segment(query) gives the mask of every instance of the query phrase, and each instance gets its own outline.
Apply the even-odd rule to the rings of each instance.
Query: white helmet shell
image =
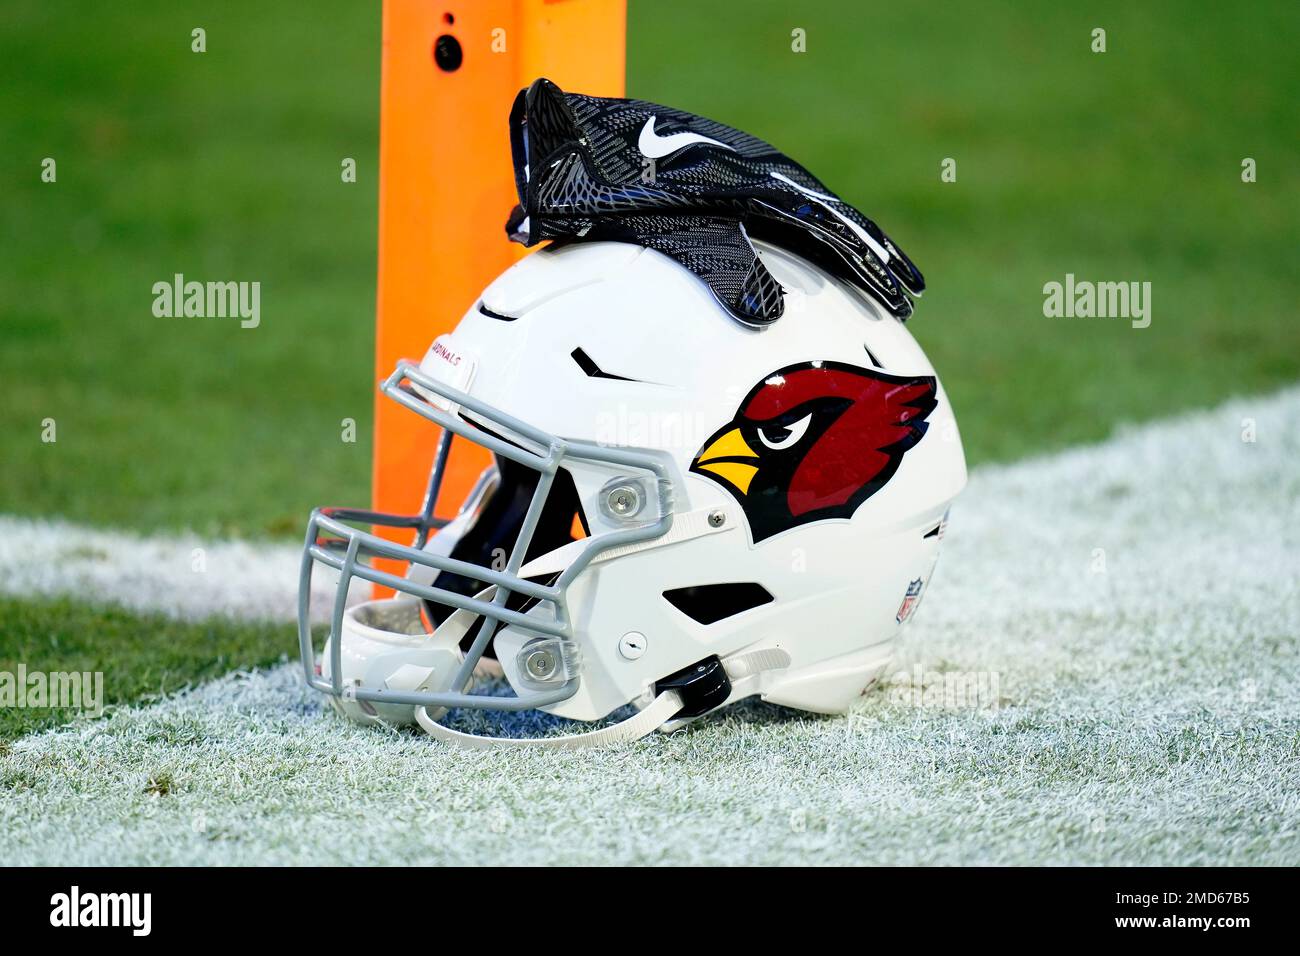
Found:
[[[398,400],[483,445],[499,440],[534,454],[548,501],[533,505],[536,472],[521,486],[520,466],[499,456],[457,518],[436,534],[421,525],[408,585],[430,608],[448,588],[467,598],[432,615],[460,642],[471,672],[482,601],[502,607],[489,641],[512,689],[522,697],[562,683],[568,690],[543,699],[539,708],[564,717],[595,721],[628,704],[647,704],[667,680],[711,659],[751,662],[728,667],[729,685],[709,699],[711,707],[749,695],[813,712],[841,713],[877,678],[930,580],[950,504],[967,478],[953,411],[929,361],[903,324],[856,290],[793,253],[758,243],[761,259],[786,290],[786,314],[769,328],[749,329],[727,316],[701,280],[657,251],[619,243],[580,243],[530,254],[493,282],[451,335],[439,336],[418,367],[390,378],[410,383]],[[465,564],[483,565],[489,552],[509,553],[526,518],[536,530],[509,567],[467,575]],[[585,533],[569,534],[575,512]]]

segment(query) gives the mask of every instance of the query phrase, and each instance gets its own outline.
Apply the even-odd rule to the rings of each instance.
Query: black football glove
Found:
[[[782,289],[760,261],[749,239],[762,238],[802,255],[868,292],[895,316],[906,319],[925,285],[920,271],[875,223],[833,194],[807,170],[759,139],[711,120],[644,101],[569,94],[542,78],[517,96],[509,121],[519,203],[506,226],[511,238],[529,246],[545,240],[610,239],[633,242],[664,252],[699,276],[737,319],[752,326],[770,323],[783,313]]]

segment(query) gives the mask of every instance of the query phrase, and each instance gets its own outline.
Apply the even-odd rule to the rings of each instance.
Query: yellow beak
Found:
[[[747,494],[750,483],[758,470],[757,466],[729,459],[759,457],[745,441],[739,428],[733,428],[713,441],[697,458],[696,465],[698,469],[716,474],[734,486],[743,494]]]

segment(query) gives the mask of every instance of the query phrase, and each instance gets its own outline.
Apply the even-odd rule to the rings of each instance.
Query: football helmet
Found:
[[[610,743],[668,729],[748,696],[816,713],[843,713],[880,674],[931,579],[951,502],[966,482],[965,460],[952,409],[928,359],[904,326],[861,291],[792,252],[756,242],[761,259],[786,292],[786,318],[759,330],[731,318],[696,276],[657,250],[615,242],[585,242],[543,249],[515,264],[489,286],[451,334],[438,336],[419,363],[401,362],[380,390],[442,428],[422,513],[406,517],[363,510],[316,509],[309,520],[300,581],[299,643],[307,681],[356,721],[418,724],[435,737],[468,746],[580,746]],[[442,723],[449,710],[541,711],[603,726],[585,733],[527,738],[482,736]],[[435,517],[439,487],[454,442],[469,441],[491,451],[493,461],[452,519]],[[312,574],[319,563],[339,572],[328,634],[318,655],[309,618]],[[392,588],[398,596],[349,605],[349,586],[356,578]],[[357,525],[410,529],[411,545],[389,541]],[[405,577],[369,564],[376,557],[408,562]]]

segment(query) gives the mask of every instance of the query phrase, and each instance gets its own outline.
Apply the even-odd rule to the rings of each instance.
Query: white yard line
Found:
[[[244,619],[290,620],[296,613],[300,545],[207,540],[191,535],[164,535],[148,537],[120,531],[96,529],[59,521],[0,516],[0,592],[16,596],[69,596],[87,600],[119,603],[136,611],[155,611],[190,620],[221,614]],[[337,574],[319,564],[313,578],[313,605],[318,611],[333,599]]]
[[[1185,864],[1300,863],[1300,803],[1300,388],[1120,433],[1109,442],[1019,464],[980,469],[953,511],[938,574],[914,620],[899,670],[924,686],[869,695],[853,718],[815,719],[756,704],[620,751],[593,753],[468,753],[449,750],[423,737],[357,728],[333,717],[305,688],[294,665],[229,677],[172,699],[15,741],[0,757],[0,827],[7,863],[132,863],[780,862]],[[268,611],[291,604],[296,548],[264,556],[192,606],[214,608],[255,591]],[[996,710],[925,697],[951,675],[996,677]],[[104,569],[95,586],[145,607],[161,586],[191,581],[182,570],[130,584]],[[155,573],[172,559],[139,541],[135,557]],[[13,574],[14,522],[0,528],[4,574]],[[49,553],[54,537],[29,528],[26,537]],[[209,579],[242,562],[209,560]],[[1249,418],[1257,440],[1241,441]]]

